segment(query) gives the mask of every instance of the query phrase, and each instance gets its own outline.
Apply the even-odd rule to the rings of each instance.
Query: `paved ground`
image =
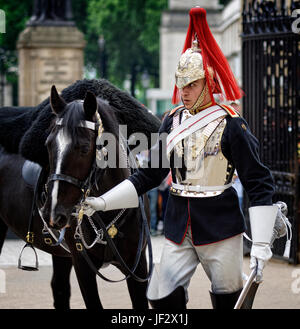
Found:
[[[51,256],[38,250],[40,268],[39,272],[28,272],[17,269],[17,262],[19,254],[24,244],[21,240],[6,240],[0,259],[0,309],[46,309],[53,308],[52,303],[52,293],[50,287],[50,282],[52,273]],[[300,265],[294,266],[282,261],[272,260],[269,263],[264,272],[264,281],[259,288],[253,308],[260,309],[264,308],[269,309],[300,309]],[[99,279],[98,282],[99,291],[103,305],[108,309],[130,309],[131,305],[126,285],[124,282],[111,284]],[[199,266],[191,282],[189,289],[190,300],[188,304],[188,308],[193,309],[207,309],[211,308],[209,293],[210,284],[204,273],[203,269]],[[72,270],[71,279],[72,289],[71,308],[76,309],[85,308],[79,289],[74,272]],[[152,238],[154,258],[154,262],[159,266],[159,261],[163,243],[163,238],[160,236]],[[121,278],[122,274],[111,265],[107,268],[102,270],[103,274],[113,279]],[[249,262],[249,258],[245,256],[244,265],[244,269],[245,273],[249,273],[248,267]],[[30,254],[24,254],[24,263],[30,261]]]

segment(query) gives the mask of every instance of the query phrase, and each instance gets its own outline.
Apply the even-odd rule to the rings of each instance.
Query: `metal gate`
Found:
[[[245,93],[243,101],[243,115],[248,122],[254,134],[260,140],[260,156],[264,164],[270,168],[275,179],[276,191],[273,201],[281,200],[287,203],[289,212],[288,217],[292,224],[293,230],[293,235],[291,251],[289,261],[295,264],[299,262],[299,175],[300,153],[300,31],[300,26],[297,22],[296,9],[300,7],[300,1],[281,1],[244,0],[243,7],[242,58],[243,89]],[[284,252],[285,237],[275,242],[273,251],[274,255],[280,257]]]

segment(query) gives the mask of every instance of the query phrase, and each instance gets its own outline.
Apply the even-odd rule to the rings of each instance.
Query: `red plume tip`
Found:
[[[191,9],[189,13],[191,15],[189,16],[199,15],[199,16],[204,18],[205,20],[206,18],[206,10],[203,8],[197,7],[195,7]]]

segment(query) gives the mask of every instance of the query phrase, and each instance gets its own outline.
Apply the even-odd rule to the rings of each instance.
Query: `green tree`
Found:
[[[13,94],[14,104],[18,103],[17,102],[17,71],[12,69],[17,68],[17,60],[16,41],[20,32],[24,29],[26,21],[28,20],[31,15],[32,7],[32,0],[15,1],[13,0],[8,1],[6,0],[0,0],[0,7],[5,13],[5,19],[6,33],[0,33],[0,75],[5,76],[8,81],[13,84]]]
[[[0,8],[5,12],[6,16],[6,33],[0,33],[0,47],[4,49],[14,51],[16,48],[16,41],[20,32],[24,29],[26,21],[28,20],[31,15],[32,10],[32,6],[33,0],[27,0],[20,1],[12,0],[8,1],[6,0],[0,0]]]
[[[158,87],[159,45],[159,30],[161,13],[163,9],[167,7],[167,0],[90,0],[88,10],[88,39],[95,38],[92,47],[95,54],[97,45],[96,38],[103,37],[105,41],[105,48],[107,59],[106,65],[107,65],[108,76],[111,81],[119,85],[130,76],[131,84],[131,94],[135,96],[135,89],[141,82],[143,73],[147,72],[151,78],[151,84]]]
[[[16,69],[18,63],[16,45],[18,37],[22,30],[26,27],[26,23],[32,15],[34,0],[0,0],[0,8],[5,12],[6,24],[6,33],[0,33],[0,55],[1,63],[0,67],[1,71],[0,74],[5,75],[8,81],[13,84],[14,98],[15,105],[17,101],[17,80],[18,78]],[[72,6],[74,17],[77,27],[85,33],[86,29],[86,10],[89,0],[72,0]]]
[[[158,83],[159,61],[159,34],[160,18],[162,10],[167,7],[167,0],[72,0],[72,6],[73,14],[76,25],[84,34],[87,42],[85,50],[85,66],[97,69],[99,73],[100,64],[99,37],[103,36],[105,41],[107,77],[112,83],[122,87],[124,80],[130,77],[131,81],[131,91],[134,96],[136,87],[141,87],[143,73],[147,72],[151,78],[151,85],[157,87]],[[26,27],[26,23],[32,15],[33,0],[0,0],[0,8],[6,12],[6,34],[0,34],[0,51],[5,57],[4,65],[5,73],[10,81],[17,84],[17,72],[12,72],[7,75],[7,69],[17,67],[17,56],[16,45],[19,33]]]
[[[34,0],[22,0],[24,1],[16,0],[0,0],[0,8],[5,12],[6,16],[6,33],[0,33],[0,47],[6,54],[7,65],[11,66],[17,64],[17,60],[16,45],[18,37],[21,31],[26,27],[26,23],[32,15],[33,5]],[[86,29],[86,9],[88,5],[88,0],[72,0],[72,7],[75,21],[78,28],[85,33]]]

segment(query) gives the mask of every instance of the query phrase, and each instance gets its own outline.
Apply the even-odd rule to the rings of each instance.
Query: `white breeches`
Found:
[[[160,263],[158,274],[155,269],[150,281],[147,294],[149,299],[159,299],[167,296],[180,285],[184,287],[186,294],[186,299],[188,300],[187,288],[188,288],[191,278],[200,262],[211,283],[211,288],[212,292],[217,294],[230,293],[237,291],[243,287],[242,273],[243,259],[243,235],[241,234],[222,241],[206,245],[194,246],[191,237],[191,230],[189,225],[186,236],[182,244],[178,245],[166,239]]]

